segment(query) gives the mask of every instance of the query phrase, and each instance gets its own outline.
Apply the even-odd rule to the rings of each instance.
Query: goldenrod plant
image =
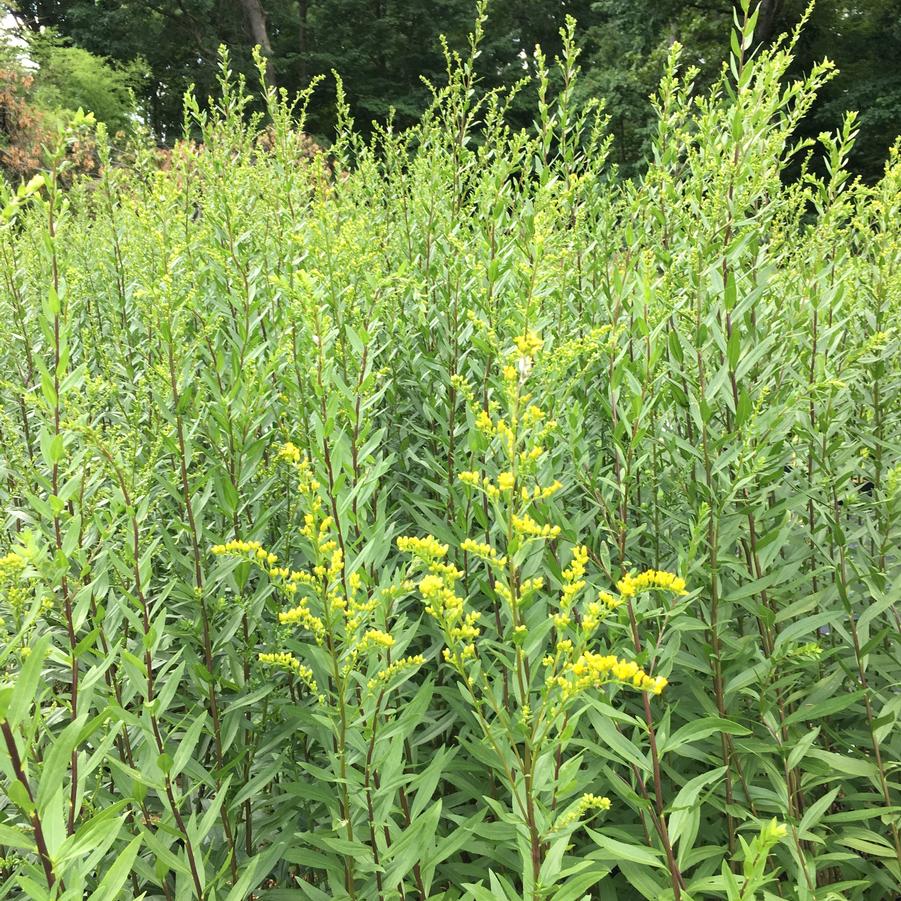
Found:
[[[615,594],[597,589],[588,600],[588,548],[578,544],[569,549],[569,565],[559,573],[557,590],[551,595],[551,578],[544,575],[548,544],[559,540],[562,527],[541,521],[546,502],[565,488],[560,481],[542,478],[545,447],[558,428],[528,389],[543,341],[534,333],[516,336],[503,364],[500,397],[483,410],[469,385],[460,383],[460,390],[473,406],[474,429],[481,434],[481,469],[461,471],[457,478],[486,503],[485,539],[467,537],[456,546],[463,568],[448,562],[449,547],[430,536],[397,538],[398,549],[413,556],[410,577],[443,639],[442,659],[453,671],[488,752],[484,757],[510,794],[509,809],[488,798],[500,821],[514,824],[521,861],[520,891],[529,898],[549,897],[564,873],[586,892],[610,871],[586,860],[561,866],[573,832],[596,813],[611,810],[610,798],[580,789],[592,786],[591,766],[567,754],[576,724],[590,704],[609,703],[606,687],[618,686],[658,697],[668,684],[666,676],[646,671],[633,659],[622,658],[596,633],[608,616],[646,591],[661,590],[676,598],[687,595],[684,579],[666,571],[625,572]],[[502,874],[493,875],[507,897],[514,897],[518,889]],[[468,888],[476,897],[491,895],[474,885]],[[674,885],[678,873],[669,847]]]
[[[798,33],[765,50],[755,44],[756,9],[737,3],[729,63],[703,94],[674,42],[653,100],[658,124],[645,172],[628,181],[616,170],[616,132],[600,98],[583,103],[574,22],[564,24],[561,59],[536,54],[537,83],[486,91],[477,76],[484,6],[467,48],[447,48],[447,73],[420,124],[405,130],[385,121],[361,137],[338,78],[334,144],[313,149],[303,132],[311,88],[295,98],[267,85],[256,103],[222,51],[218,98],[185,98],[185,135],[164,162],[138,140],[123,151],[83,112],[47,150],[43,174],[0,194],[0,898],[62,901],[291,899],[581,901],[585,899],[867,901],[896,898],[901,884],[898,602],[901,597],[901,243],[901,148],[894,149],[880,181],[866,185],[847,175],[858,122],[850,115],[813,143],[793,137],[833,70],[827,61],[799,78],[789,73]],[[537,91],[539,116],[525,132],[507,124],[516,91]],[[94,177],[74,177],[71,144],[89,131],[98,151]]]

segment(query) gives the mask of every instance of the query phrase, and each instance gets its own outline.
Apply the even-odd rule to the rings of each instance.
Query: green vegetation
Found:
[[[633,182],[615,177],[612,123],[597,104],[581,102],[575,22],[566,22],[556,63],[537,55],[536,128],[511,128],[512,92],[483,90],[477,69],[484,17],[417,125],[357,133],[340,81],[334,88],[337,132],[329,153],[312,151],[304,131],[312,90],[291,101],[271,85],[253,101],[222,51],[215,103],[186,102],[187,141],[176,144],[166,166],[138,144],[125,165],[112,165],[108,128],[77,114],[49,149],[44,174],[0,196],[0,899],[366,899],[633,899],[894,899],[901,879],[899,824],[901,517],[900,153],[872,185],[851,178],[847,164],[859,135],[854,114],[813,143],[796,138],[832,70],[824,63],[795,80],[790,40],[751,52],[759,16],[746,8],[738,15],[728,67],[702,92],[676,43],[665,60],[647,171]],[[97,176],[72,180],[72,148],[94,129]]]

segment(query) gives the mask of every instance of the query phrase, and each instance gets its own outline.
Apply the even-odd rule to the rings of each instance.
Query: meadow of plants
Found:
[[[448,80],[418,127],[360,138],[338,90],[338,135],[328,152],[309,153],[300,98],[263,90],[258,106],[222,56],[221,94],[208,108],[186,98],[186,135],[165,165],[140,145],[120,157],[85,115],[48,151],[45,175],[0,196],[0,897],[42,899],[378,899],[823,899],[895,899],[901,883],[900,599],[901,595],[901,156],[894,152],[878,184],[850,180],[844,164],[856,137],[853,115],[814,144],[796,144],[792,134],[832,71],[826,62],[801,81],[785,80],[793,42],[752,53],[755,14],[745,4],[719,85],[698,97],[675,44],[654,103],[659,119],[647,172],[632,182],[617,178],[602,105],[576,103],[578,64],[570,22],[562,59],[538,62],[539,119],[527,134],[504,125],[509,94],[481,92],[473,74],[481,24],[465,53],[448,52]],[[93,128],[100,164],[95,178],[70,178],[70,146]]]

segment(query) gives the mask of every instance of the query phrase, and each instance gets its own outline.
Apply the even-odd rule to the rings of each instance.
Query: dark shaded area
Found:
[[[414,122],[430,100],[421,76],[440,85],[445,71],[440,35],[445,34],[451,47],[463,49],[474,17],[474,0],[19,0],[17,14],[24,27],[51,26],[77,45],[124,65],[142,57],[149,71],[140,95],[152,128],[162,142],[180,134],[182,95],[193,84],[201,99],[216,93],[216,51],[220,42],[230,47],[235,68],[254,78],[249,50],[255,42],[271,50],[268,78],[293,93],[314,77],[337,69],[344,78],[353,115],[363,132],[394,109],[399,126]],[[699,88],[714,80],[726,55],[733,4],[727,0],[495,0],[489,6],[486,34],[478,64],[484,85],[511,84],[535,70],[531,50],[539,42],[551,60],[560,47],[559,30],[568,14],[577,18],[583,52],[581,94],[604,96],[616,139],[616,160],[626,174],[641,169],[651,117],[647,96],[655,89],[667,48],[676,40],[685,45],[685,63],[700,65]],[[898,130],[901,107],[901,16],[897,0],[819,0],[798,43],[795,69],[803,71],[825,56],[833,60],[840,71],[805,122],[805,136],[837,127],[847,109],[860,110],[861,134],[851,164],[866,179],[876,178]],[[804,0],[763,0],[756,33],[760,42],[771,42],[795,28],[806,9]],[[309,130],[328,137],[334,123],[334,86],[329,79],[318,90],[310,110]],[[534,116],[536,93],[527,87],[516,100],[511,113],[518,124],[528,124]]]

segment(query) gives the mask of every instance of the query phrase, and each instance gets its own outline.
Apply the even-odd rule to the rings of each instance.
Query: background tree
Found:
[[[183,93],[193,84],[201,100],[215,92],[216,50],[220,42],[228,46],[236,70],[252,77],[251,46],[260,44],[269,61],[267,80],[294,92],[315,76],[338,70],[344,78],[353,115],[365,132],[372,120],[384,120],[393,108],[399,126],[415,121],[430,98],[421,76],[440,83],[445,71],[440,35],[445,33],[452,48],[462,46],[473,19],[475,0],[14,0],[6,0],[24,29],[54,28],[75,45],[123,65],[144,59],[149,76],[140,89],[149,124],[161,142],[171,141],[181,130]],[[485,85],[510,84],[534,71],[533,48],[539,42],[550,59],[560,48],[559,30],[568,14],[578,21],[584,76],[581,92],[604,97],[616,140],[615,157],[625,175],[641,170],[646,152],[651,111],[647,98],[657,83],[665,53],[674,40],[685,46],[684,61],[701,67],[700,89],[715,78],[724,56],[721,36],[730,24],[733,3],[728,0],[492,0],[478,69]],[[840,70],[803,126],[806,136],[837,127],[845,110],[860,109],[862,132],[851,161],[852,169],[869,180],[878,176],[897,129],[901,100],[901,25],[895,0],[819,0],[799,42],[794,72],[809,71],[814,62],[828,55]],[[758,19],[756,40],[768,44],[794,28],[805,13],[806,0],[763,0]],[[318,90],[310,111],[309,126],[318,136],[329,136],[334,123],[334,89],[327,84]],[[536,113],[535,90],[522,91],[510,113],[517,124],[529,124]]]
[[[66,44],[51,31],[29,34],[26,40],[13,41],[0,30],[0,170],[14,181],[29,177],[44,164],[42,147],[53,144],[57,132],[71,121],[78,109],[91,110],[96,120],[104,123],[109,134],[129,131],[135,123],[133,90],[140,91],[143,68],[139,59],[123,67],[115,67],[81,47]],[[78,169],[92,170],[98,162],[90,141],[80,141],[78,147],[70,146],[70,159]]]

